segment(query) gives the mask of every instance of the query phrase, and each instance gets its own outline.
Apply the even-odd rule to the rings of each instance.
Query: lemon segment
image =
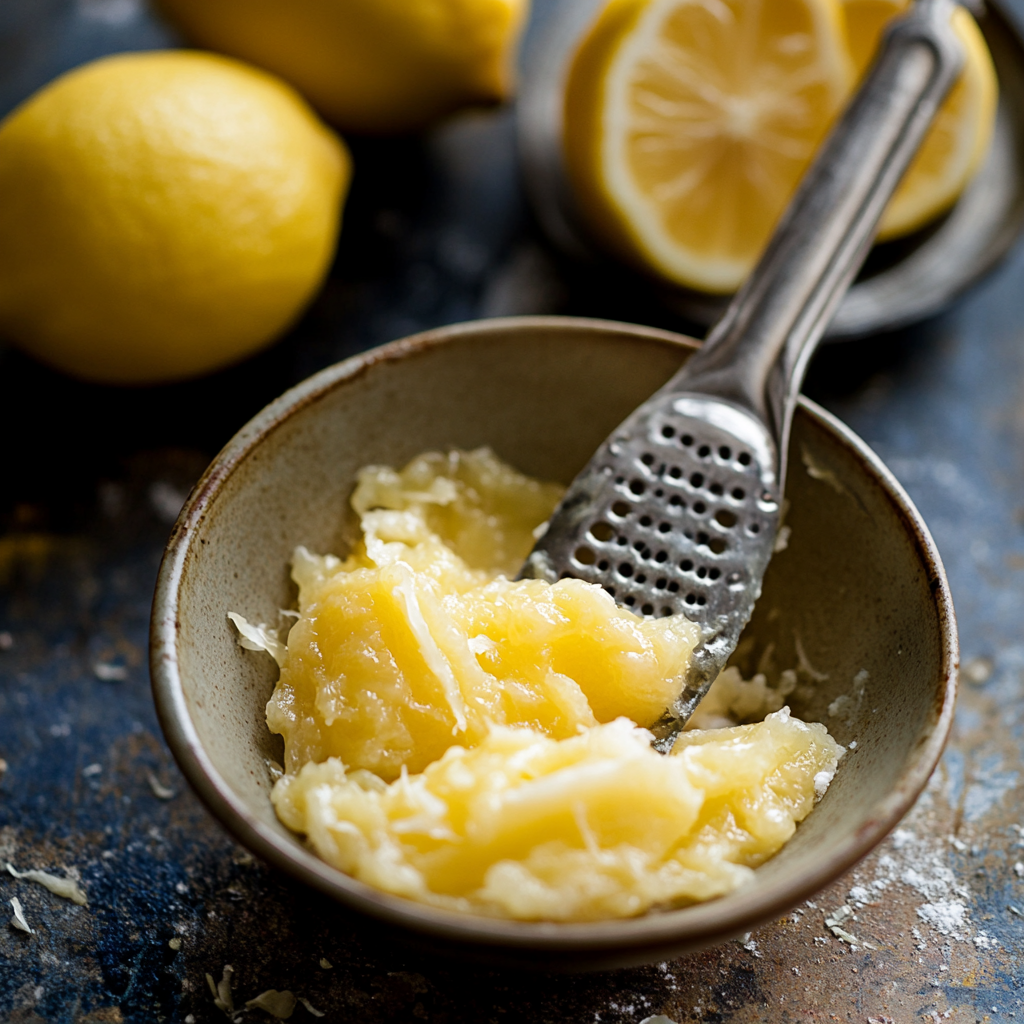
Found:
[[[57,79],[19,107],[0,126],[0,333],[42,360],[79,377],[107,383],[150,383],[184,379],[224,366],[270,343],[293,321],[319,285],[332,257],[351,164],[345,147],[290,87],[265,73],[223,57],[195,52],[166,51],[113,56],[81,67]]]
[[[160,0],[160,6],[196,43],[250,61],[277,74],[298,88],[325,117],[345,130],[372,133],[389,133],[419,129],[441,116],[468,104],[493,102],[505,98],[512,90],[515,47],[528,11],[528,0],[241,0]]]
[[[958,6],[953,15],[953,26],[964,47],[966,57],[963,71],[941,107],[931,128],[884,213],[878,232],[879,240],[891,239],[918,229],[952,206],[984,159],[992,137],[998,94],[998,82],[993,62],[980,29],[968,11]],[[869,65],[886,24],[907,8],[907,0],[844,0],[850,50],[858,73],[862,75]]]
[[[842,8],[831,0],[612,0],[576,53],[566,89],[564,142],[567,168],[583,209],[599,235],[625,255],[681,285],[716,293],[735,291],[756,261],[816,149],[850,91],[854,71],[845,45]]]

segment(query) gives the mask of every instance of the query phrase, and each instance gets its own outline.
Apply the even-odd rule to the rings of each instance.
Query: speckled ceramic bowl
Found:
[[[488,446],[529,475],[568,482],[611,429],[676,370],[694,344],[686,338],[635,326],[558,318],[523,318],[464,324],[405,339],[329,368],[286,393],[245,426],[218,456],[190,496],[175,527],[160,572],[153,613],[151,655],[154,693],[164,731],[184,773],[213,813],[252,852],[361,915],[361,920],[440,949],[538,965],[599,967],[651,961],[733,936],[783,912],[839,876],[883,838],[908,810],[937,762],[951,723],[958,650],[950,595],[937,552],[920,517],[894,478],[860,440],[820,408],[803,400],[794,423],[788,490],[790,543],[771,563],[761,600],[740,650],[749,671],[772,645],[775,670],[802,665],[804,686],[793,712],[825,723],[842,744],[856,740],[825,797],[786,846],[741,892],[705,904],[626,920],[581,924],[522,923],[444,912],[376,891],[324,864],[274,818],[268,760],[282,761],[282,743],[265,727],[264,708],[278,674],[270,658],[241,650],[225,614],[230,610],[270,622],[295,600],[287,569],[294,546],[341,553],[345,550],[344,511],[356,470],[367,463],[400,464],[427,448]]]

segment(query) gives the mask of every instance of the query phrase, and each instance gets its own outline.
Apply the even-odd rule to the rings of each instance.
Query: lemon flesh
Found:
[[[964,47],[966,57],[963,71],[941,107],[930,130],[883,215],[878,234],[879,240],[887,240],[918,229],[952,206],[984,159],[992,137],[998,94],[998,82],[991,56],[979,27],[967,10],[958,6],[953,15],[953,26]],[[906,9],[908,0],[844,0],[851,54],[858,72],[862,74],[869,65],[886,24]]]
[[[567,168],[581,208],[598,234],[623,255],[679,284],[710,292],[735,291],[756,261],[816,149],[850,91],[852,67],[843,36],[842,8],[833,0],[612,0],[577,50],[566,90],[564,143]]]
[[[399,472],[382,466],[362,470],[352,500],[364,537],[347,561],[298,550],[292,571],[299,586],[299,617],[284,645],[264,628],[242,623],[244,644],[274,652],[282,673],[267,710],[268,725],[285,738],[286,771],[271,795],[281,821],[307,838],[324,861],[382,890],[445,908],[520,919],[587,920],[635,915],[652,907],[714,898],[734,889],[785,843],[832,779],[842,750],[820,725],[796,721],[761,676],[745,683],[732,668],[713,685],[702,720],[720,722],[779,708],[758,724],[683,733],[669,758],[655,752],[641,724],[653,722],[676,694],[698,634],[682,616],[646,621],[618,608],[600,588],[574,580],[509,582],[562,490],[525,478],[484,450],[421,455]]]
[[[77,376],[108,383],[153,383],[192,377],[228,364],[270,343],[294,320],[322,281],[334,250],[342,201],[351,173],[346,148],[291,88],[269,75],[224,57],[194,52],[164,51],[108,57],[63,75],[16,109],[0,126],[0,333],[42,360]]]
[[[327,118],[345,130],[373,133],[391,133],[419,128],[464,105],[501,100],[511,92],[514,48],[528,11],[527,0],[271,0],[160,0],[160,6],[195,42],[250,61],[279,75],[299,89]]]
[[[390,780],[404,770],[420,773],[455,743],[470,746],[482,742],[493,725],[529,726],[553,737],[572,737],[581,729],[625,715],[644,725],[653,724],[681,689],[683,673],[700,634],[697,626],[682,617],[646,621],[619,607],[601,588],[568,578],[552,586],[539,580],[511,581],[533,543],[532,529],[549,518],[562,489],[529,480],[484,451],[420,456],[401,472],[372,466],[361,473],[352,503],[361,520],[363,540],[345,562],[297,551],[292,573],[299,586],[300,617],[291,630],[278,686],[268,706],[268,725],[284,736],[287,771],[332,757]]]
[[[842,751],[821,725],[801,723],[783,709],[759,724],[681,735],[670,757],[661,756],[650,747],[650,734],[623,718],[559,741],[528,729],[495,728],[474,750],[452,747],[422,773],[387,785],[368,773],[347,771],[342,761],[331,759],[280,779],[273,790],[274,807],[287,826],[308,836],[318,854],[329,863],[380,889],[445,908],[514,918],[572,921],[632,916],[659,905],[689,903],[724,895],[750,879],[753,869],[782,847],[814,805],[817,792],[831,779]]]

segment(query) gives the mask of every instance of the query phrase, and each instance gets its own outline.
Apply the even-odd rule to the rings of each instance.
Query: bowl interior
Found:
[[[940,752],[951,714],[955,637],[948,592],[930,541],[905,496],[870,452],[826,414],[804,402],[795,418],[788,487],[790,543],[771,563],[762,598],[739,650],[744,669],[800,669],[794,712],[825,723],[842,744],[856,739],[830,790],[790,842],[743,891],[711,903],[626,921],[579,925],[517,923],[446,913],[378,893],[321,863],[276,820],[271,805],[269,760],[281,761],[281,742],[265,727],[264,708],[278,674],[271,658],[239,648],[227,611],[272,624],[295,600],[287,569],[295,545],[343,554],[349,542],[346,507],[356,470],[368,463],[400,464],[426,449],[486,446],[526,473],[567,483],[616,424],[671,375],[691,350],[686,339],[654,330],[590,321],[532,318],[462,325],[387,346],[325,371],[282,397],[242,430],[212,465],[183,510],[162,566],[154,613],[152,657],[156,700],[168,739],[189,779],[223,823],[256,853],[356,909],[444,942],[481,944],[511,957],[584,958],[592,965],[656,959],[681,949],[722,939],[783,910],[838,875],[896,824],[923,785]]]

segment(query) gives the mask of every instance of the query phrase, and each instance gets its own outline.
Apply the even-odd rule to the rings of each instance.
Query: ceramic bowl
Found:
[[[951,725],[958,651],[952,605],[939,556],[918,513],[885,466],[855,435],[820,408],[803,399],[795,418],[787,493],[789,543],[772,561],[755,616],[740,646],[749,671],[772,644],[774,671],[803,665],[807,692],[792,710],[805,718],[825,722],[841,744],[855,740],[830,789],[787,846],[740,891],[712,902],[625,920],[578,924],[512,922],[437,910],[374,890],[322,862],[277,820],[270,804],[270,761],[282,761],[282,741],[267,730],[263,711],[278,675],[271,658],[241,649],[225,614],[238,610],[253,620],[272,621],[296,599],[287,568],[294,546],[344,553],[346,504],[357,469],[368,463],[401,464],[423,450],[487,445],[527,474],[568,483],[609,431],[679,368],[696,343],[666,332],[609,322],[547,317],[484,321],[444,328],[384,346],[320,372],[269,405],[234,437],[197,484],[175,525],[158,578],[150,647],[154,695],[166,737],[186,777],[215,816],[253,853],[374,923],[430,947],[502,961],[556,967],[602,967],[654,961],[739,934],[782,913],[842,874],[886,835],[909,809],[936,764]]]

